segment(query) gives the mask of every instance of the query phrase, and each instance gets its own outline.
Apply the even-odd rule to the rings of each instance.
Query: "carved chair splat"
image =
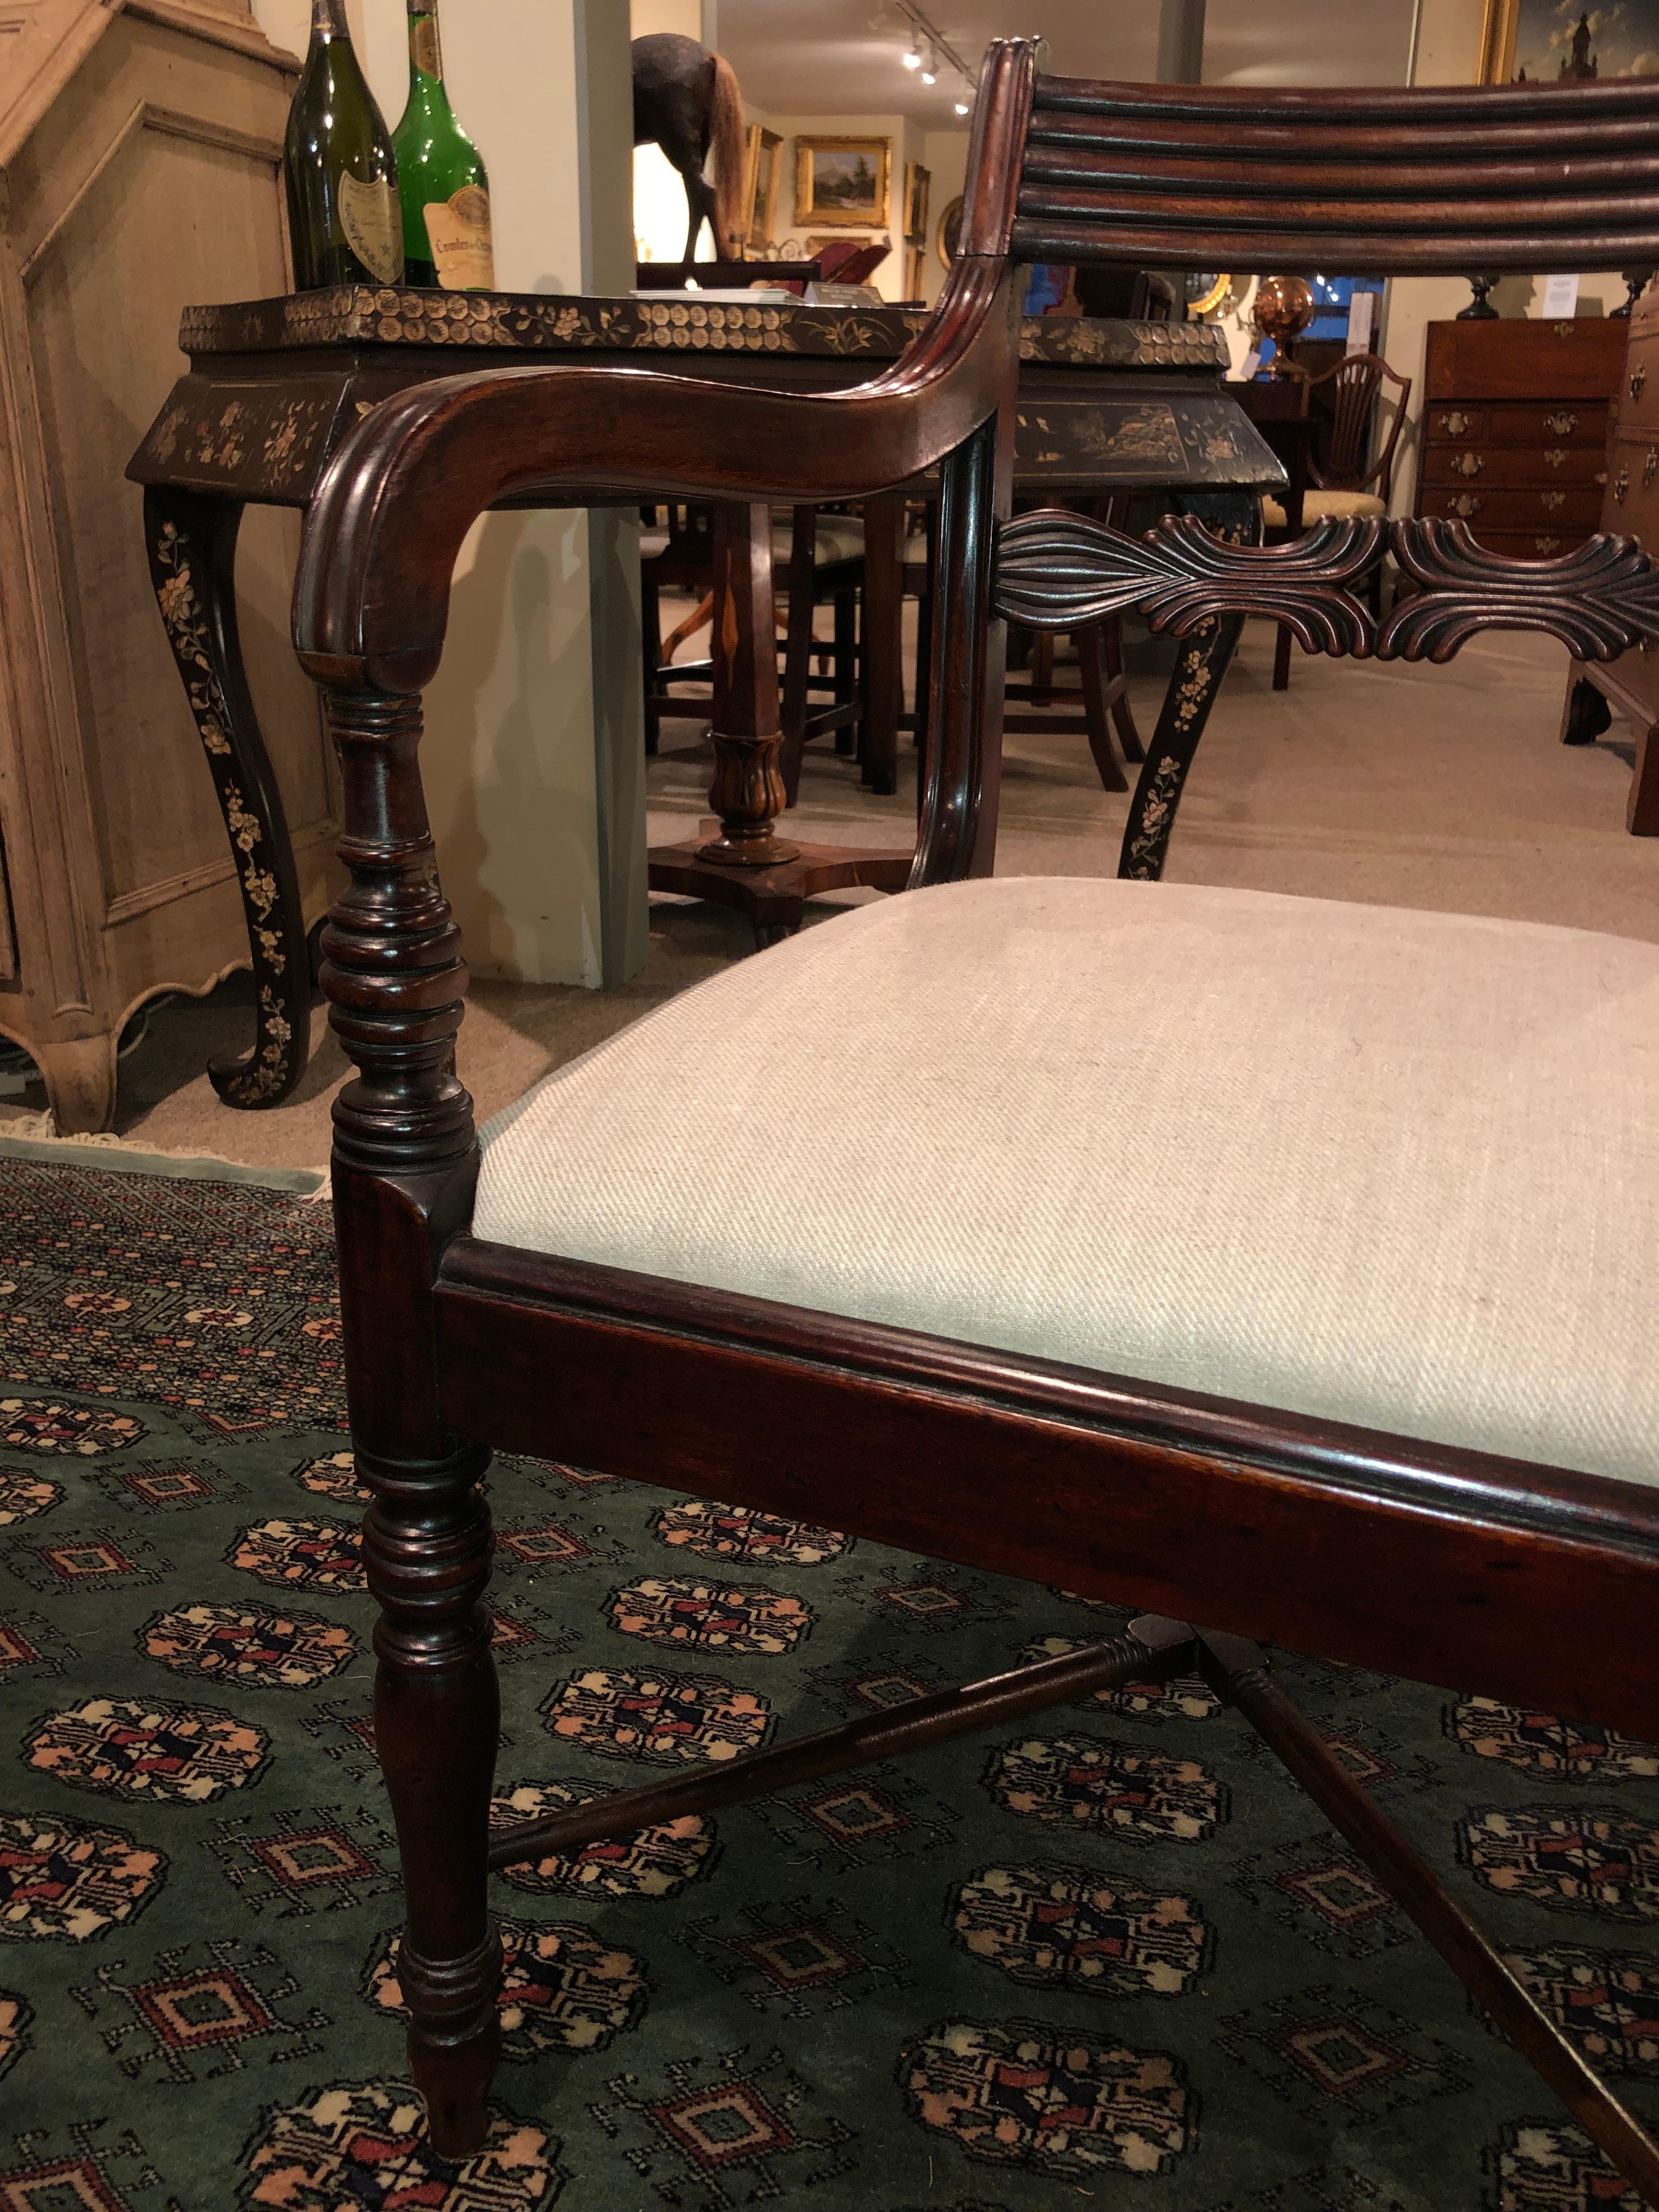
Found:
[[[996,778],[1005,617],[1062,629],[1132,607],[1184,638],[1201,692],[1245,615],[1273,614],[1312,650],[1443,660],[1484,626],[1541,628],[1589,658],[1659,630],[1659,582],[1633,543],[1606,538],[1559,562],[1501,562],[1445,524],[1327,521],[1297,544],[1266,550],[1182,515],[1139,538],[1073,515],[1008,519],[1016,259],[1394,270],[1637,265],[1658,259],[1659,86],[1346,94],[1104,86],[1039,76],[1032,44],[1000,40],[988,53],[969,151],[960,252],[936,313],[892,370],[841,394],[752,392],[588,366],[445,380],[374,409],[337,453],[312,506],[295,592],[296,647],[324,693],[343,768],[349,884],[324,941],[331,1021],[359,1073],[336,1104],[335,1188],[352,1432],[370,1490],[364,1558],[381,1614],[376,1715],[406,1880],[410,2058],[441,2154],[459,2157],[483,2137],[501,1959],[485,1894],[489,1867],[933,1741],[1135,1674],[1201,1667],[1293,1771],[1636,2186],[1659,2206],[1659,2145],[1598,2079],[1411,1846],[1371,1807],[1273,1685],[1257,1644],[1270,1640],[1659,1735],[1659,1472],[1652,1467],[1644,1344],[1582,1419],[1626,1443],[1534,1450],[1508,1403],[1361,1422],[1274,1369],[1248,1395],[1156,1371],[1130,1381],[1064,1334],[1091,1304],[1018,1207],[1019,1243],[971,1342],[916,1293],[916,1241],[972,1256],[973,1212],[925,1117],[896,1146],[823,1145],[825,1210],[884,1203],[874,1177],[897,1158],[915,1184],[890,1200],[885,1288],[860,1290],[795,1191],[783,1229],[753,1170],[754,1124],[729,1105],[675,1116],[629,1172],[667,1178],[636,1231],[567,1231],[594,1181],[582,1148],[623,1143],[589,1089],[708,1073],[798,1018],[797,1068],[823,1059],[823,1021],[788,990],[847,991],[847,1050],[859,1023],[928,1048],[981,1113],[1048,971],[1031,968],[988,1042],[944,1018],[963,933],[995,951],[968,979],[970,992],[1044,931],[1107,1013],[1074,1012],[1097,1074],[1124,1029],[1118,998],[1169,936],[1224,962],[1279,933],[1376,932],[1374,909],[1175,887],[993,883],[979,824]],[[682,998],[543,1091],[480,1152],[453,1060],[465,976],[420,795],[420,692],[439,666],[453,555],[474,516],[516,484],[554,479],[749,503],[870,497],[938,470],[930,727],[914,886],[943,886],[840,920]],[[478,1480],[492,1449],[552,1455],[1145,1608],[1124,1638],[489,1840],[486,1818],[497,1712],[485,1597],[491,1538]],[[1512,952],[1499,924],[1420,915],[1394,922],[1434,951],[1450,1055],[1468,1050],[1458,983],[1470,945],[1529,979],[1580,957],[1537,928]],[[742,1251],[653,1266],[640,1258],[665,1206],[735,1173]],[[759,1029],[653,1060],[715,992],[755,991],[776,983]],[[992,1310],[1008,1273],[1054,1288],[1060,1322],[1036,1346]],[[1159,727],[1142,777],[1143,823],[1171,818],[1184,769],[1179,729]],[[1032,1199],[1054,1198],[1058,1148],[994,1154],[987,1135],[981,1198],[1017,1167]],[[1422,588],[1378,624],[1356,589],[1389,546]],[[1236,1061],[1177,1073],[1180,1112],[1249,1097]],[[1304,967],[1262,956],[1256,981],[1292,1018],[1314,1022]],[[1291,1164],[1328,1192],[1369,1152],[1360,1141]],[[1606,939],[1602,953],[1659,996],[1647,949]],[[1410,1328],[1426,1237],[1400,1231]],[[1249,1332],[1219,1285],[1218,1357]],[[1639,1231],[1652,1177],[1620,1189]],[[1176,950],[1182,987],[1202,992],[1202,961]],[[1560,1373],[1546,1418],[1580,1404]],[[823,1301],[811,1308],[775,1285],[804,1279]],[[1607,1326],[1643,1328],[1640,1295]],[[1427,970],[1407,960],[1413,1021]],[[1249,1229],[1270,1241],[1282,1196]],[[1261,1109],[1283,1131],[1283,1091]]]

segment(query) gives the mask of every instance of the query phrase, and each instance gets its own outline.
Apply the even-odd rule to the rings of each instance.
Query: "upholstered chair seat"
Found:
[[[499,1243],[891,1324],[1229,1398],[1647,1484],[1659,1484],[1659,1376],[1651,1322],[1659,1304],[1659,946],[1549,926],[1192,886],[1000,878],[926,890],[836,919],[696,987],[544,1082],[484,1128],[474,1233]]]
[[[1304,493],[1303,508],[1304,529],[1326,518],[1382,518],[1388,512],[1384,500],[1373,492],[1310,486]],[[1263,525],[1267,529],[1285,529],[1289,526],[1283,502],[1268,494],[1261,501]]]

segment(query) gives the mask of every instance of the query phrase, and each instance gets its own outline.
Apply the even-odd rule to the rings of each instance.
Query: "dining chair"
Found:
[[[1103,84],[1041,75],[1033,42],[1000,40],[987,54],[970,142],[959,250],[937,308],[902,360],[849,392],[744,388],[580,364],[453,377],[385,400],[340,447],[310,505],[295,586],[295,637],[338,748],[348,880],[324,939],[331,1024],[358,1072],[336,1100],[333,1180],[348,1392],[377,1626],[376,1740],[398,1830],[408,1914],[397,1968],[434,2148],[453,2159],[481,2142],[496,2051],[501,1954],[489,1873],[1021,1717],[1113,1685],[1198,1669],[1268,1744],[1632,2185],[1659,2205],[1659,2146],[1441,1877],[1286,1698],[1265,1649],[1274,1644],[1659,1736],[1659,948],[1547,926],[1198,886],[991,878],[1004,621],[1064,629],[1133,607],[1211,678],[1230,625],[1272,611],[1312,651],[1443,661],[1483,627],[1543,629],[1590,658],[1659,632],[1659,580],[1634,541],[1608,537],[1542,563],[1487,556],[1455,524],[1349,518],[1267,550],[1169,518],[1139,538],[1078,515],[1008,515],[1020,263],[1402,270],[1638,266],[1659,259],[1659,82],[1353,92]],[[799,504],[870,496],[936,469],[939,501],[927,767],[911,890],[835,918],[682,994],[476,1130],[455,1061],[465,974],[421,796],[421,693],[441,664],[453,557],[475,516],[524,483]],[[490,1832],[497,1719],[483,1475],[493,1449],[557,1458],[1142,1609],[1123,1636],[739,1757]],[[1378,623],[1360,589],[1389,548],[1420,586]],[[1175,739],[1150,747],[1144,783],[1168,814],[1187,764]],[[1066,2116],[1110,2153],[1116,2121],[1106,2103]],[[745,757],[764,774],[779,740],[757,732]]]
[[[1304,528],[1327,518],[1382,517],[1389,512],[1395,459],[1413,387],[1413,378],[1398,374],[1381,356],[1367,351],[1346,356],[1319,375],[1301,378],[1301,413],[1319,416],[1307,463],[1309,483],[1301,500]],[[1283,501],[1270,493],[1261,501],[1265,543],[1280,543],[1290,532]],[[1386,381],[1395,388],[1387,434],[1372,459],[1372,443],[1377,403]],[[1274,689],[1287,688],[1289,659],[1285,640],[1276,653]],[[1369,578],[1374,611],[1380,615],[1382,572],[1379,562]]]
[[[1379,355],[1364,351],[1347,356],[1319,375],[1303,379],[1301,392],[1303,414],[1323,416],[1308,464],[1310,488],[1303,495],[1304,526],[1330,517],[1382,516],[1388,514],[1395,458],[1414,380],[1399,374]],[[1389,429],[1373,460],[1370,455],[1378,399],[1385,382],[1395,387]],[[1264,525],[1270,532],[1287,527],[1285,508],[1271,494],[1262,501]]]

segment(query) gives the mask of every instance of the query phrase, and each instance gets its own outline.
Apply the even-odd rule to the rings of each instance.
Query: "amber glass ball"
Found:
[[[1258,331],[1282,351],[1310,323],[1316,309],[1312,289],[1304,278],[1297,276],[1270,276],[1262,278],[1257,288],[1251,312],[1252,321]]]

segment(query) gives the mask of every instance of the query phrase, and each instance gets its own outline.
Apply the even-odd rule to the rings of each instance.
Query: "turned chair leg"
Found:
[[[365,1559],[370,1586],[381,1607],[374,1705],[376,1745],[398,1831],[408,1917],[397,1957],[397,1979],[410,2015],[407,2045],[411,2074],[428,2106],[432,2144],[442,2157],[457,2160],[480,2147],[488,2130],[488,2093],[501,2049],[496,2004],[501,1971],[501,1942],[486,1900],[488,1827],[500,1714],[489,1613],[482,1602],[492,1553],[489,1512],[477,1486],[489,1454],[465,1444],[444,1461],[416,1464],[385,1462],[359,1449],[356,1464],[375,1494],[365,1526]]]

